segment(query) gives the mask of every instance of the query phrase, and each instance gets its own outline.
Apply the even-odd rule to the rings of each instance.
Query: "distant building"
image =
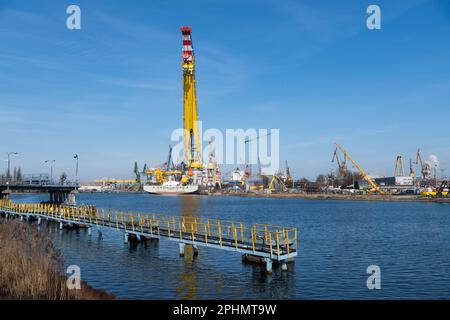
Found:
[[[414,178],[409,176],[404,176],[406,177],[392,177],[380,178],[374,179],[374,182],[379,186],[413,186],[414,184]]]
[[[375,178],[373,179],[374,183],[381,188],[394,189],[394,188],[401,189],[414,186],[415,182],[415,181],[414,177],[406,176],[402,177],[395,177]],[[361,187],[366,189],[370,189],[372,188],[370,184],[365,180],[360,180],[356,182],[358,182],[360,188]]]

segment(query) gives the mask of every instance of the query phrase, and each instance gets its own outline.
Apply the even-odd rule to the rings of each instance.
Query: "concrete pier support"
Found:
[[[62,230],[63,228],[63,222],[60,222],[59,225],[59,229]]]
[[[126,233],[124,233],[124,243],[127,244],[129,239],[128,238],[128,234]]]
[[[92,227],[89,227],[87,228],[88,236],[92,236]]]
[[[193,250],[193,254],[194,256],[198,256],[198,251],[199,253],[197,245],[192,245]]]
[[[68,194],[66,194],[66,198],[64,203],[67,205],[76,205],[76,194],[79,192],[75,190],[76,191],[72,191]]]
[[[41,217],[38,217],[38,221],[37,224],[40,225],[41,225]]]
[[[6,200],[10,198],[10,193],[12,192],[8,189],[4,190],[3,190],[0,195],[0,199],[4,199]]]
[[[143,241],[142,240],[140,235],[138,234],[136,234],[136,240],[139,242]]]
[[[282,271],[287,271],[288,269],[287,265],[286,260],[282,261],[281,262],[281,267]]]
[[[272,260],[269,258],[265,258],[266,266],[266,272],[270,274],[271,272],[272,274]]]
[[[22,222],[23,220],[23,216],[21,214],[20,219]]]
[[[183,257],[185,253],[185,246],[187,246],[183,243],[179,243],[179,253],[180,257]]]

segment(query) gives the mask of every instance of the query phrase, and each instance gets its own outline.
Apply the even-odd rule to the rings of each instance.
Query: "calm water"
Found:
[[[122,298],[135,299],[384,299],[450,299],[450,206],[446,204],[422,203],[400,203],[333,201],[312,201],[297,199],[277,199],[193,196],[179,197],[163,197],[144,194],[78,194],[77,199],[79,204],[93,204],[100,207],[179,215],[217,218],[233,220],[297,226],[299,230],[299,256],[286,274],[276,268],[271,276],[265,276],[262,267],[242,263],[240,254],[218,250],[201,248],[197,259],[188,253],[182,258],[178,256],[178,244],[165,240],[134,245],[123,245],[122,234],[117,231],[105,231],[101,241],[94,230],[92,237],[88,237],[86,231],[58,230],[55,224],[42,224],[41,231],[50,233],[64,254],[66,266],[74,264],[81,266],[82,278],[95,287],[102,288]],[[366,286],[366,267],[374,264],[381,268],[381,290],[369,291]],[[17,195],[12,199],[22,202],[36,202],[47,198],[43,195]]]

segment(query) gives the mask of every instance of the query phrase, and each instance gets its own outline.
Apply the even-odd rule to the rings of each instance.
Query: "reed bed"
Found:
[[[56,248],[47,234],[40,232],[35,226],[16,220],[7,220],[0,217],[0,299],[39,300],[71,300],[114,299],[114,296],[101,290],[94,289],[82,281],[80,290],[69,290],[66,283],[68,278],[62,273],[64,262],[62,253]]]

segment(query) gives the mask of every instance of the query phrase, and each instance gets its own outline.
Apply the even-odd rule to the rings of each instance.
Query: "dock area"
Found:
[[[244,192],[216,192],[214,193],[208,193],[209,196],[224,196],[247,197],[267,198],[284,199],[294,199],[317,200],[334,200],[357,201],[370,201],[393,202],[423,202],[446,203],[450,203],[450,197],[444,197],[439,198],[435,197],[427,197],[419,195],[367,195],[355,194],[351,195],[345,194],[312,193],[266,193]]]

